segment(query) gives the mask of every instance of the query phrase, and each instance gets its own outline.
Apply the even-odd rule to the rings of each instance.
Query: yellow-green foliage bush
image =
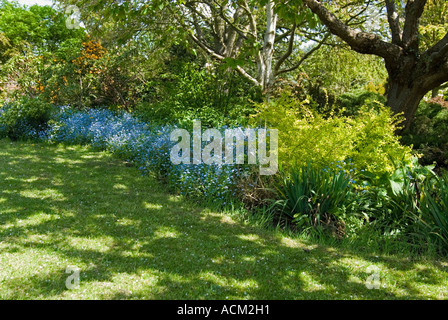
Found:
[[[252,119],[252,124],[265,125],[279,130],[279,163],[286,167],[294,164],[301,166],[311,162],[314,167],[327,167],[336,169],[346,161],[353,163],[358,170],[364,169],[376,174],[381,174],[387,172],[392,173],[394,169],[394,160],[410,160],[412,156],[412,151],[411,147],[401,145],[398,137],[393,133],[401,121],[400,117],[392,114],[390,110],[379,103],[377,108],[362,106],[356,115],[350,117],[332,113],[324,116],[312,110],[312,104],[309,100],[301,101],[285,95],[265,103],[256,105],[257,112]]]

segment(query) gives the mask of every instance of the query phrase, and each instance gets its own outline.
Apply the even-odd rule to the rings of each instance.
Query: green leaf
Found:
[[[119,11],[118,12],[118,19],[121,20],[125,20],[126,18],[126,11],[124,7],[120,7]]]
[[[402,193],[403,191],[403,182],[399,182],[392,180],[390,180],[390,184],[392,192],[395,196],[396,196]]]
[[[229,67],[234,69],[244,64],[244,60],[240,59],[230,58],[224,58],[223,61],[224,66]]]
[[[396,170],[393,174],[392,174],[390,179],[396,181],[403,181],[405,174],[404,176],[404,171],[401,169]]]

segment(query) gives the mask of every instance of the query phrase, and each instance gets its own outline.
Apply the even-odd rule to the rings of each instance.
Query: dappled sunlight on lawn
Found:
[[[3,140],[0,145],[0,297],[6,299],[30,298],[35,299],[138,299],[325,299],[448,298],[448,269],[446,261],[436,262],[414,261],[392,256],[373,256],[368,253],[359,254],[306,242],[236,221],[230,217],[185,201],[181,197],[168,194],[163,186],[150,177],[141,176],[137,169],[131,167],[103,152],[97,152],[85,147],[46,146],[14,143]],[[68,265],[80,268],[80,288],[69,291],[65,285]],[[378,289],[368,290],[365,283],[370,274],[365,270],[371,265],[379,267],[381,284]]]

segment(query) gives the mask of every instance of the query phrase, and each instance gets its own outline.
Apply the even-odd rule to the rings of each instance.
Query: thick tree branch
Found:
[[[246,39],[248,39],[247,34],[251,35],[251,34],[244,30],[238,27],[235,23],[239,18],[239,16],[241,13],[242,8],[240,7],[237,8],[234,15],[234,22],[231,22],[229,18],[225,15],[223,7],[220,7],[220,17],[233,29],[242,37]]]
[[[327,33],[322,40],[318,42],[318,44],[301,57],[301,58],[296,64],[291,67],[286,69],[278,70],[275,74],[275,76],[277,76],[283,73],[285,73],[293,71],[300,67],[301,64],[307,59],[315,52],[320,49],[322,45],[324,45],[326,40],[330,37],[330,33]]]
[[[387,15],[389,26],[391,31],[392,39],[392,43],[399,45],[402,45],[402,38],[400,25],[399,20],[399,16],[396,9],[395,1],[393,0],[386,0]]]
[[[439,64],[440,63],[447,59],[448,59],[448,32],[440,41],[431,48],[426,51],[423,55],[425,56],[425,60],[430,62],[431,63]]]
[[[256,86],[261,86],[260,82],[245,71],[241,66],[237,66],[236,68],[237,72],[241,74],[244,77],[251,82]]]
[[[235,29],[231,26],[227,31],[226,38],[226,48],[225,55],[228,57],[232,57],[238,52],[239,48],[240,47],[235,44],[239,43],[243,43],[242,42],[237,40],[245,39],[246,40],[248,38],[243,35],[249,30],[248,26],[245,27],[245,29],[241,29],[242,34],[241,34]],[[234,21],[237,22],[239,21],[242,10],[239,6],[234,14]],[[240,37],[237,36],[240,35]]]
[[[193,21],[192,23],[197,35],[198,39],[202,41],[204,41],[204,37],[203,33],[196,16],[195,12],[193,12]]]
[[[287,50],[286,51],[280,58],[277,62],[274,68],[274,75],[276,75],[284,61],[289,58],[292,53],[293,49],[294,41],[295,36],[296,24],[294,23],[290,33],[291,33]]]
[[[249,4],[248,6],[247,0],[243,0],[241,4],[241,7],[246,13],[249,18],[249,21],[251,33],[254,39],[257,40],[257,23],[255,18],[252,12],[249,8]]]
[[[419,28],[419,20],[423,13],[425,5],[428,0],[408,0],[405,10],[405,23],[404,23],[402,39],[404,47],[410,49],[418,50]]]
[[[420,82],[420,86],[424,89],[425,93],[433,89],[442,85],[446,82],[448,82],[448,59],[447,59],[441,63],[438,68],[435,68],[435,71],[423,77],[422,81]]]
[[[218,9],[214,6],[206,1],[203,2],[207,4],[207,5],[211,12],[213,17],[212,22],[213,20],[212,27],[212,34],[214,38],[215,51],[220,52],[218,53],[223,54],[225,50],[225,41],[226,25],[224,20],[220,17],[219,13],[219,9]],[[227,3],[223,4],[226,8],[227,4]]]
[[[375,34],[365,32],[357,31],[349,27],[340,20],[333,14],[326,9],[319,1],[315,0],[302,0],[320,19],[325,25],[329,28],[330,32],[338,36],[348,44],[350,45],[352,49],[360,53],[367,54],[373,54],[384,58],[386,62],[395,60],[400,54],[402,50],[399,46],[383,41]]]
[[[275,10],[275,4],[273,0],[268,0],[265,6],[266,10],[266,30],[264,34],[264,38],[261,58],[259,65],[259,70],[260,82],[262,85],[263,89],[267,88],[273,80],[273,73],[272,64],[274,49],[276,29],[278,16]]]

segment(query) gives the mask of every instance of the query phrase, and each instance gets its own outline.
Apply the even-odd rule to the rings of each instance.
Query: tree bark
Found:
[[[251,66],[236,65],[236,71],[241,75],[263,91],[268,92],[278,75],[297,69],[304,60],[322,46],[321,42],[297,63],[291,67],[280,69],[288,60],[293,55],[297,54],[294,48],[298,26],[291,20],[279,17],[277,10],[278,3],[273,0],[266,0],[262,6],[257,2],[251,2],[247,0],[240,0],[235,2],[208,0],[193,1],[187,0],[183,6],[168,7],[172,15],[183,29],[187,31],[190,39],[212,58],[221,61],[241,58],[241,48],[247,47],[246,53],[252,51],[253,55],[245,58],[254,64],[255,68]],[[283,29],[289,29],[279,37],[289,37],[289,41],[285,51],[283,46],[279,45],[278,26],[280,20]],[[322,42],[328,38],[326,36]]]
[[[266,18],[267,20],[263,46],[262,59],[260,62],[262,71],[260,75],[260,81],[261,87],[265,90],[270,87],[274,79],[272,64],[274,51],[274,44],[275,40],[277,19],[277,15],[274,11],[274,4],[272,0],[268,0],[266,7]]]
[[[403,124],[405,130],[409,128],[413,121],[420,102],[427,93],[440,86],[448,80],[448,63],[442,64],[435,64],[430,60],[416,56],[415,54],[408,54],[402,53],[394,63],[386,63],[386,67],[388,71],[387,106],[395,113],[402,113],[405,118]]]
[[[389,83],[389,89],[387,95],[387,105],[395,114],[402,113],[404,117],[404,121],[401,125],[404,130],[408,129],[414,119],[416,111],[420,102],[426,93],[422,88],[415,84],[410,86],[391,80]]]

